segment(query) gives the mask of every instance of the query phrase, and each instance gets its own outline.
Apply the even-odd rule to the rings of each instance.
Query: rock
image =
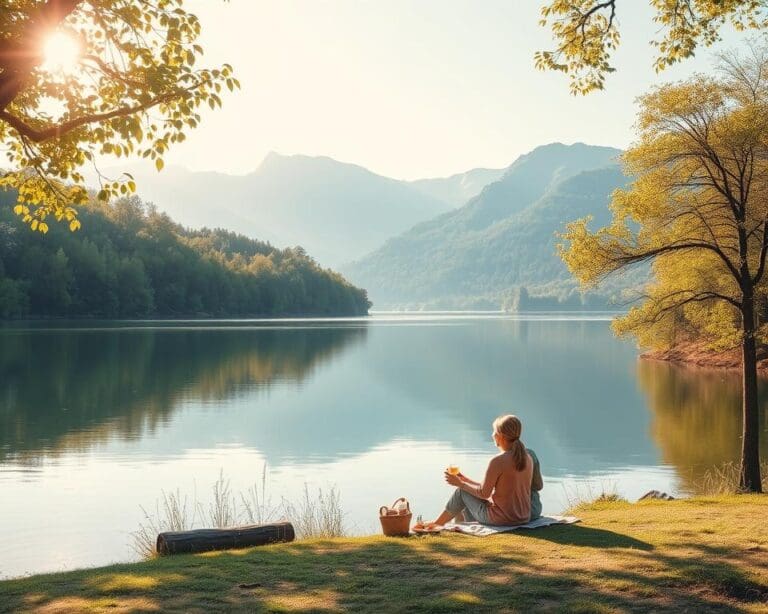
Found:
[[[638,499],[641,500],[652,499],[667,500],[674,500],[675,497],[664,492],[656,490],[650,490]]]

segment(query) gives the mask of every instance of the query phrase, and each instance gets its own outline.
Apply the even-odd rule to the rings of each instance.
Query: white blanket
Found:
[[[556,524],[571,524],[580,522],[579,518],[572,516],[542,516],[537,519],[521,525],[507,526],[500,526],[486,525],[475,522],[467,523],[453,523],[445,526],[445,531],[453,531],[476,536],[483,537],[500,533],[510,532],[522,529],[534,529],[548,526]]]

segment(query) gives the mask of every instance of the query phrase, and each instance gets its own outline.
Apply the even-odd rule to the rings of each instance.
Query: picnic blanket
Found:
[[[534,529],[548,526],[556,524],[571,524],[580,522],[579,518],[572,516],[561,516],[553,515],[551,516],[542,516],[525,524],[510,526],[502,526],[486,525],[475,522],[467,523],[454,523],[446,525],[445,530],[481,537],[502,533],[515,531],[521,529]]]

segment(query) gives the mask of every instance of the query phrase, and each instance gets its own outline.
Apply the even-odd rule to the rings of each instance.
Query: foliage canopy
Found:
[[[560,71],[569,75],[571,92],[575,94],[584,94],[603,88],[606,75],[614,71],[612,56],[620,42],[619,12],[621,3],[616,0],[551,0],[542,6],[540,24],[551,29],[556,48],[535,53],[535,61],[537,68]],[[648,0],[655,13],[653,19],[659,27],[659,37],[650,43],[657,49],[653,67],[658,71],[693,55],[699,46],[709,46],[719,40],[721,28],[730,23],[736,30],[763,29],[768,25],[768,13],[764,0]]]
[[[163,168],[163,157],[169,147],[184,140],[186,131],[198,125],[200,106],[220,107],[222,90],[240,87],[229,65],[209,69],[197,66],[204,49],[197,43],[202,29],[198,18],[184,9],[184,0],[6,0],[0,13],[0,143],[6,151],[10,171],[0,174],[0,187],[11,188],[19,195],[15,210],[35,231],[48,232],[47,217],[67,221],[71,230],[79,228],[76,206],[88,202],[81,166],[103,154],[121,157],[132,155],[152,159],[159,171]],[[46,67],[45,46],[52,36],[64,37],[77,50],[71,66]],[[103,201],[135,191],[135,183],[130,175],[115,179],[102,178],[98,198]]]

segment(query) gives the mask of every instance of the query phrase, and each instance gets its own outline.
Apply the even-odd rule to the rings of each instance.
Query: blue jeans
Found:
[[[445,506],[446,511],[454,515],[461,513],[467,522],[478,522],[484,524],[490,524],[488,509],[489,504],[487,500],[481,499],[457,487]]]

